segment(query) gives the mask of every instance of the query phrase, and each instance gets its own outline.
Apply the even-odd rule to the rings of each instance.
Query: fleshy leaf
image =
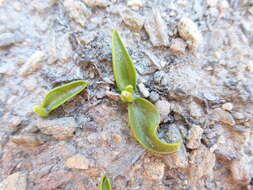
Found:
[[[100,182],[99,189],[100,190],[111,190],[111,184],[108,177],[107,176],[103,176]]]
[[[59,87],[57,87],[49,91],[45,96],[43,101],[41,105],[38,105],[34,106],[33,111],[43,117],[47,117],[49,113],[58,107],[66,102],[79,93],[84,89],[87,87],[87,82],[82,80],[77,80],[79,81],[75,81],[71,82]]]
[[[131,130],[134,136],[143,147],[153,152],[162,153],[169,153],[176,152],[179,148],[181,143],[180,141],[175,143],[166,143],[160,140],[157,135],[157,129],[159,125],[160,121],[160,117],[159,113],[154,105],[148,101],[142,98],[136,98],[133,102],[128,104],[128,114]]]
[[[136,73],[134,65],[132,60],[125,46],[122,41],[120,36],[116,30],[113,30],[112,39],[112,52],[113,70],[115,79],[118,89],[121,91],[125,90],[126,87],[130,85],[132,86],[134,91],[136,88]]]

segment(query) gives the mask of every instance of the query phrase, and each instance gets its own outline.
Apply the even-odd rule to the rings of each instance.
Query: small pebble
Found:
[[[233,108],[233,104],[231,103],[226,103],[222,105],[222,109],[226,111],[231,111]]]
[[[139,83],[141,84],[138,84],[138,89],[139,87],[140,92],[142,95],[142,96],[146,98],[149,97],[150,94],[148,89],[147,89],[143,83]]]
[[[115,143],[121,143],[122,139],[122,137],[118,134],[114,133],[113,135],[112,133],[112,137]]]
[[[180,37],[182,37],[187,42],[189,50],[194,51],[196,51],[199,46],[201,41],[202,41],[202,36],[197,26],[193,21],[188,18],[183,18],[179,21],[178,25],[178,29]]]
[[[154,103],[158,101],[159,99],[159,94],[154,91],[151,91],[149,98],[152,103]]]

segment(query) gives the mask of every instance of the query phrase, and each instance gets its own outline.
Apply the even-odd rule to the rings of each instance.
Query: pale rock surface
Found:
[[[30,74],[38,70],[42,67],[42,64],[45,59],[45,53],[42,51],[38,51],[40,50],[36,51],[29,57],[29,58],[26,62],[20,69],[20,71],[19,71],[21,76],[25,76]]]
[[[233,179],[238,183],[243,185],[247,185],[250,182],[251,178],[250,171],[248,165],[249,167],[249,162],[247,158],[245,157],[241,157],[243,158],[236,159],[231,162],[230,168],[232,175]]]
[[[54,171],[44,176],[38,181],[39,185],[39,189],[42,190],[52,190],[57,188],[58,187],[67,183],[72,179],[72,175],[71,173],[61,169],[60,170]]]
[[[25,174],[21,172],[17,172],[15,173],[10,175],[0,183],[0,189],[3,190],[27,190],[27,178],[26,174]]]
[[[43,133],[49,135],[51,135],[57,139],[66,139],[72,137],[74,132],[78,127],[77,123],[75,122],[74,118],[70,117],[63,117],[61,118],[52,120],[42,119],[38,120],[37,125],[37,126],[41,131]]]
[[[23,134],[21,135],[16,135],[11,138],[12,142],[16,143],[16,144],[28,146],[34,146],[32,147],[38,146],[44,143],[44,141],[40,138],[35,135],[31,134]]]
[[[64,6],[66,9],[69,15],[69,17],[73,19],[74,21],[84,27],[87,20],[87,16],[88,18],[91,14],[90,10],[84,4],[79,1],[73,0],[65,0],[64,2]]]
[[[150,178],[154,180],[158,180],[162,178],[164,174],[165,164],[158,160],[146,158],[144,161],[144,166],[143,166],[145,170],[146,175],[150,177]]]
[[[69,168],[78,169],[88,169],[89,167],[89,161],[84,155],[80,154],[75,154],[77,155],[74,155],[68,158],[65,162],[65,166]]]
[[[95,6],[99,7],[103,7],[101,8],[107,7],[110,3],[110,1],[108,0],[82,0],[90,7],[97,7]]]
[[[11,33],[4,33],[0,34],[0,48],[4,48],[11,45],[15,43],[16,39],[15,40],[15,35]]]
[[[203,147],[200,148],[191,152],[189,159],[189,165],[190,163],[189,172],[190,180],[193,182],[195,182],[199,180],[204,176],[212,178],[213,174],[213,169],[215,165],[216,158],[214,153],[210,152],[207,148]]]
[[[32,4],[32,5],[38,12],[42,12],[47,11],[52,7],[59,1],[57,0],[33,0],[31,4]]]
[[[192,101],[189,106],[189,110],[191,115],[196,118],[199,118],[203,116],[203,111],[200,105],[193,101]]]
[[[203,130],[200,126],[196,125],[194,125],[190,128],[189,133],[187,138],[188,140],[186,147],[187,145],[187,148],[192,149],[197,149],[201,144],[201,138],[203,131]]]
[[[172,39],[172,41],[170,43],[170,50],[175,54],[184,54],[186,50],[187,45],[185,41],[180,38],[174,38],[176,39]]]
[[[127,0],[127,5],[133,9],[134,10],[138,10],[141,6],[142,8],[144,4],[143,0]]]
[[[213,110],[212,115],[213,119],[217,121],[221,121],[219,122],[232,126],[236,124],[235,120],[234,120],[232,115],[230,113],[219,108],[215,108],[217,109]]]
[[[154,47],[155,46],[167,46],[169,42],[168,40],[167,27],[164,20],[162,18],[158,9],[153,9],[152,14],[149,15],[146,20],[144,24],[145,29],[147,32],[150,38],[150,40]]]
[[[171,105],[168,101],[164,100],[160,100],[158,101],[157,101],[155,105],[158,110],[160,114],[161,121],[165,121],[164,120],[168,115],[171,111]]]
[[[176,152],[169,154],[165,156],[163,156],[164,163],[170,168],[187,168],[188,166],[188,155],[185,148],[184,144],[181,144],[181,145],[180,149]]]

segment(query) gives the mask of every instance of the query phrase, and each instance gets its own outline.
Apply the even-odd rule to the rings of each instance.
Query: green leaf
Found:
[[[125,46],[122,41],[120,36],[116,30],[113,30],[112,39],[112,53],[113,69],[114,75],[118,89],[121,91],[125,90],[126,87],[130,85],[132,86],[134,91],[136,88],[136,73],[134,65],[132,60]]]
[[[66,102],[86,88],[88,83],[87,82],[82,80],[77,80],[79,81],[75,81],[71,82],[59,87],[57,87],[49,91],[45,96],[43,101],[41,105],[38,105],[34,106],[33,111],[43,117],[47,117],[49,113],[58,107]]]
[[[154,105],[148,101],[142,98],[136,98],[133,102],[128,104],[128,114],[131,130],[134,136],[143,147],[153,152],[162,153],[170,153],[175,152],[179,149],[181,142],[173,143],[166,143],[160,140],[157,135],[157,129],[159,125],[160,121],[160,117],[159,113]]]
[[[99,189],[100,190],[111,190],[112,188],[111,189],[111,184],[108,177],[107,176],[103,176],[100,182]]]

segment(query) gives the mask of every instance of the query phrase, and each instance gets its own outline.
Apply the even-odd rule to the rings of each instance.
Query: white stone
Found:
[[[197,26],[193,21],[188,18],[183,18],[179,21],[178,26],[179,35],[187,42],[189,50],[194,51],[196,51],[200,44],[202,40],[202,36]]]
[[[231,103],[226,103],[222,105],[222,109],[227,111],[231,111],[233,108],[233,104]]]
[[[141,84],[138,84],[138,89],[139,87],[140,92],[142,95],[142,96],[146,98],[149,97],[150,94],[148,89],[147,89],[143,83],[139,83]]]

